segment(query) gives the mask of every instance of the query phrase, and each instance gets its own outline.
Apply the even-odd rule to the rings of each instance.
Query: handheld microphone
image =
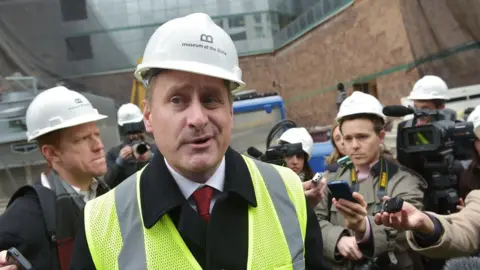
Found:
[[[392,117],[402,117],[407,115],[412,114],[415,112],[414,109],[400,105],[392,105],[390,106],[385,106],[382,111],[384,115]]]
[[[254,147],[250,147],[247,149],[247,153],[251,156],[258,159],[259,158],[264,154],[261,151]]]

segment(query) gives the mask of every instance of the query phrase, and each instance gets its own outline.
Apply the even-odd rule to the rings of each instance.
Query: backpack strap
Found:
[[[51,263],[52,269],[56,270],[60,269],[59,262],[57,246],[56,231],[56,197],[55,193],[51,190],[47,188],[40,185],[26,185],[17,190],[8,203],[7,208],[18,198],[23,197],[26,193],[31,192],[35,192],[39,200],[46,229],[47,236],[50,241],[50,245],[52,258]]]

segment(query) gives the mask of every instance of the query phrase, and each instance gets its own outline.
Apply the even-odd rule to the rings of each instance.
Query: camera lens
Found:
[[[142,155],[148,151],[147,145],[145,143],[141,143],[139,144],[138,144],[136,148],[136,152],[140,155]]]

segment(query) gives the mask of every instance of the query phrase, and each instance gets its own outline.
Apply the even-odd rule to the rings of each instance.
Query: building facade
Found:
[[[341,81],[350,90],[361,90],[377,96],[383,104],[399,104],[400,98],[407,95],[416,80],[426,74],[440,75],[452,87],[479,83],[478,71],[480,67],[480,26],[477,19],[480,14],[480,1],[421,0],[417,1],[403,0],[380,1],[374,0],[61,0],[57,1],[5,0],[0,2],[0,60],[0,72],[18,71],[43,78],[45,83],[52,85],[56,80],[68,79],[87,91],[115,98],[120,104],[129,100],[133,77],[132,72],[150,36],[158,26],[167,20],[194,12],[205,12],[230,34],[240,55],[240,64],[248,88],[267,92],[278,91],[286,101],[288,117],[302,125],[309,126],[330,124],[335,114],[335,86]]]
[[[142,54],[149,38],[162,23],[174,18],[196,12],[203,12],[209,14],[217,24],[226,30],[234,41],[240,55],[249,55],[253,53],[274,51],[274,35],[292,21],[302,11],[302,7],[312,1],[302,1],[303,5],[293,0],[70,0],[48,1],[9,1],[0,3],[0,31],[11,46],[9,55],[19,55],[26,66],[34,64],[36,69],[43,69],[52,75],[69,78],[109,72],[116,72],[134,68]],[[8,47],[6,43],[1,47]]]

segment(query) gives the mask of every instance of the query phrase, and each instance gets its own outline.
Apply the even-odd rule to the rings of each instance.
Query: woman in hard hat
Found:
[[[309,180],[313,178],[314,174],[308,162],[311,156],[311,152],[313,147],[313,139],[306,129],[302,127],[300,128],[293,128],[289,129],[283,133],[279,139],[279,144],[291,144],[302,143],[302,150],[297,153],[293,153],[284,157],[285,162],[287,167],[291,169],[300,176],[303,182]]]

